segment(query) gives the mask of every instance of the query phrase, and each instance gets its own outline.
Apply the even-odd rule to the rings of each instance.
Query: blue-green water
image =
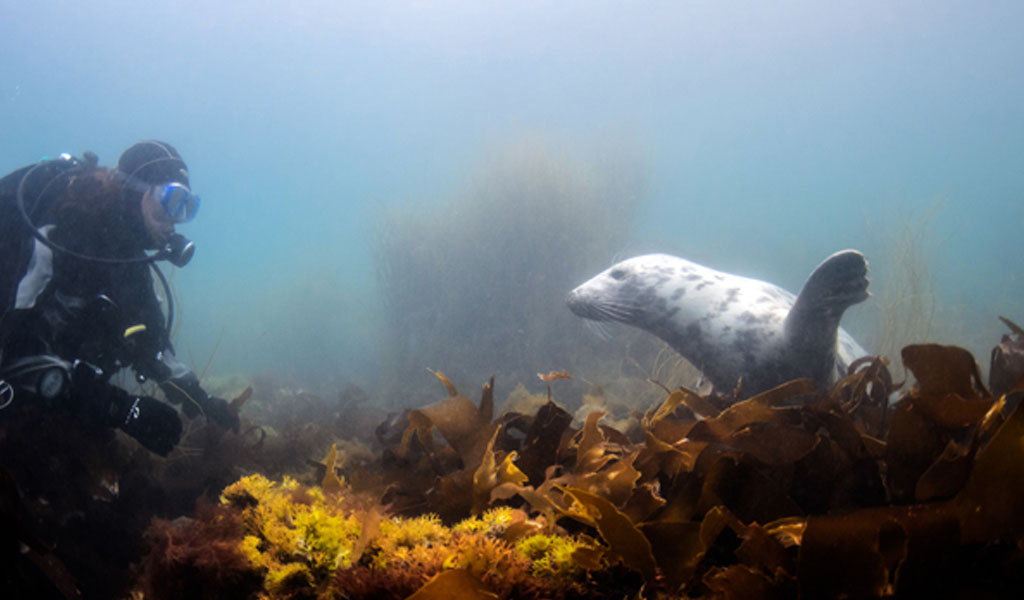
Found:
[[[586,163],[592,156],[629,155],[647,179],[622,256],[653,250],[674,253],[719,268],[767,279],[796,290],[819,259],[840,248],[857,247],[870,257],[873,280],[893,285],[892,241],[925,220],[922,249],[935,307],[930,338],[969,346],[982,363],[1001,332],[997,314],[1024,320],[1020,238],[1024,225],[1024,5],[1017,2],[859,2],[837,7],[832,3],[606,2],[171,2],[0,0],[0,169],[5,172],[49,154],[93,150],[109,165],[130,143],[150,137],[170,141],[183,153],[204,203],[198,219],[181,229],[200,246],[193,264],[173,275],[181,312],[178,352],[199,369],[217,347],[210,373],[270,371],[310,386],[373,382],[380,377],[377,345],[381,323],[371,250],[382,208],[434,207],[464,185],[486,153],[529,135],[549,139]],[[876,298],[848,313],[846,327],[870,347],[880,310]]]

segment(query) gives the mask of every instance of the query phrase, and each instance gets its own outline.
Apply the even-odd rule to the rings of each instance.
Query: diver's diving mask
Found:
[[[192,220],[198,211],[200,203],[200,198],[184,185],[176,182],[172,182],[164,184],[153,186],[152,190],[166,214],[176,223],[184,223]]]
[[[192,220],[198,211],[200,203],[199,196],[193,193],[186,185],[175,181],[158,184],[150,184],[129,176],[125,180],[125,186],[142,194],[151,193],[158,202],[169,219],[178,224],[184,223]]]

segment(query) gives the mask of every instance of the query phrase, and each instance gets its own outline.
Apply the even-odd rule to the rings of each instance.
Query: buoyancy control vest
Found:
[[[44,235],[37,230],[47,225],[47,217],[53,204],[63,193],[73,174],[97,167],[96,154],[87,151],[81,159],[64,154],[55,159],[45,159],[38,163],[20,168],[0,179],[0,335],[2,331],[4,319],[14,307],[19,284],[27,271],[37,236]]]

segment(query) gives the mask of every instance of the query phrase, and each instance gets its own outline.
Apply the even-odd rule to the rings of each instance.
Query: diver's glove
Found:
[[[231,429],[235,434],[239,433],[240,427],[240,420],[236,411],[231,408],[227,400],[217,397],[207,396],[207,400],[203,407],[207,418],[213,421],[223,429]]]
[[[101,369],[82,361],[76,361],[73,369],[72,380],[76,397],[80,399],[76,409],[83,418],[110,427],[120,428],[152,452],[166,457],[181,438],[182,426],[177,410],[151,397],[130,395],[126,390],[103,381]]]
[[[184,376],[161,383],[161,388],[170,402],[177,404],[181,404],[183,413],[190,418],[194,418],[202,412],[208,419],[224,429],[229,429],[238,434],[240,423],[237,412],[232,410],[228,402],[221,398],[209,396],[201,387],[197,378],[192,372]]]

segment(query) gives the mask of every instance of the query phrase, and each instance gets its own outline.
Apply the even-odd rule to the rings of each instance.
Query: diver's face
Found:
[[[166,212],[151,189],[144,194],[141,201],[141,212],[145,228],[150,239],[156,248],[162,247],[168,241],[170,236],[175,233],[174,221]]]

